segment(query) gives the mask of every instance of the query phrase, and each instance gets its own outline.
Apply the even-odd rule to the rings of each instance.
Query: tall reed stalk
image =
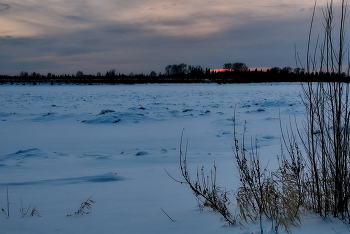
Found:
[[[324,34],[323,41],[320,46],[317,41],[314,55],[310,55],[310,46],[316,3],[315,4],[310,27],[309,39],[307,51],[307,72],[329,73],[331,77],[330,82],[318,82],[314,83],[310,82],[302,85],[302,98],[306,111],[306,119],[302,128],[298,130],[306,156],[304,159],[306,165],[304,185],[307,191],[305,201],[308,206],[325,218],[330,212],[336,217],[350,221],[349,216],[350,180],[350,133],[349,129],[350,115],[349,108],[350,104],[349,99],[349,82],[340,82],[340,78],[346,76],[343,70],[343,65],[345,56],[349,51],[347,46],[345,46],[345,25],[347,4],[342,0],[340,8],[340,17],[338,25],[335,22],[334,4],[333,0],[328,3],[326,8],[323,12],[324,20]],[[340,31],[336,33],[334,31],[336,27]]]

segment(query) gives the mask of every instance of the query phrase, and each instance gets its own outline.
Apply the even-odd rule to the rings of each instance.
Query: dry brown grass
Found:
[[[191,189],[196,197],[198,204],[199,209],[201,210],[205,207],[209,207],[215,212],[221,215],[223,220],[227,222],[229,225],[233,225],[236,223],[236,219],[231,213],[228,207],[231,203],[231,202],[228,196],[229,192],[224,188],[218,186],[217,181],[217,168],[215,164],[213,168],[208,175],[202,166],[201,170],[197,168],[196,176],[194,180],[191,179],[190,174],[188,167],[187,160],[187,155],[188,141],[184,150],[183,143],[183,132],[182,134],[180,144],[180,167],[183,178],[186,181],[180,181],[175,179],[167,172],[168,175],[175,181],[182,184],[187,184]]]
[[[242,140],[239,140],[236,134],[236,124],[235,126],[235,138],[234,151],[240,179],[240,186],[237,191],[236,196],[239,209],[239,217],[244,221],[249,223],[258,220],[260,221],[261,234],[263,233],[262,222],[264,218],[271,220],[271,227],[278,232],[279,226],[290,232],[290,226],[299,227],[300,223],[301,208],[303,197],[302,193],[303,189],[300,177],[300,172],[302,167],[301,162],[297,160],[292,163],[288,161],[283,157],[279,159],[280,165],[276,171],[270,172],[265,168],[263,169],[260,164],[258,148],[258,141],[250,139],[251,145],[249,151],[245,141],[246,125],[244,127]]]

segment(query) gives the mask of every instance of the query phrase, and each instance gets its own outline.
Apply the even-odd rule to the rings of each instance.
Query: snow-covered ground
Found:
[[[282,122],[287,125],[290,117],[302,120],[304,108],[300,98],[301,84],[273,83],[269,84],[243,84],[221,85],[212,84],[184,85],[180,84],[174,85],[54,86],[0,85],[0,208],[5,210],[0,215],[0,233],[199,233],[259,233],[258,223],[247,225],[248,229],[237,226],[229,226],[210,209],[199,212],[195,198],[187,185],[177,183],[166,174],[164,168],[174,177],[180,180],[179,155],[180,138],[184,128],[184,138],[188,140],[188,161],[190,172],[194,174],[198,165],[209,171],[215,161],[218,169],[218,184],[236,192],[238,182],[236,166],[232,150],[233,134],[233,119],[235,107],[239,131],[243,131],[243,125],[247,120],[248,135],[258,138],[261,162],[271,168],[276,167],[276,156],[280,154],[280,114]],[[338,220],[323,220],[311,213],[304,215],[300,229],[292,228],[292,233],[340,233],[349,232],[348,228]],[[90,198],[95,201],[89,214],[75,215],[81,203]],[[21,209],[31,211],[35,206],[40,216],[22,215]],[[273,233],[270,222],[266,221],[263,229],[268,233]],[[237,213],[234,203],[231,208],[232,213]],[[174,220],[168,218],[162,209]],[[7,204],[7,191],[10,205]],[[236,199],[231,194],[231,201]],[[7,218],[8,205],[10,214]]]

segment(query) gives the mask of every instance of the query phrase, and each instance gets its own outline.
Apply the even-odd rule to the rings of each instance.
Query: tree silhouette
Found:
[[[246,64],[238,62],[234,63],[226,63],[223,65],[223,69],[225,69],[227,71],[244,72],[248,71],[249,70],[247,66],[246,65]]]
[[[170,75],[182,75],[187,74],[188,71],[187,66],[186,64],[182,63],[180,64],[169,65],[165,67],[165,74],[169,76]]]
[[[247,66],[245,65],[247,64],[241,63],[237,62],[239,63],[233,63],[232,66],[233,71],[238,72],[247,72],[249,70]]]
[[[29,76],[28,72],[22,71],[20,73],[20,77],[28,77]]]
[[[76,77],[82,77],[84,75],[82,71],[78,71],[76,74]]]
[[[223,69],[227,70],[228,71],[232,71],[232,64],[230,63],[226,63],[223,65]]]

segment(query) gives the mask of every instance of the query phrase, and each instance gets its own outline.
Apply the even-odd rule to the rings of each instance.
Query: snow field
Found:
[[[237,134],[242,135],[245,120],[248,139],[257,137],[262,165],[267,165],[272,169],[277,167],[276,155],[280,154],[280,112],[282,123],[288,124],[290,115],[300,123],[303,116],[303,106],[299,96],[301,89],[300,84],[248,84],[218,85],[214,84],[186,85],[178,84],[174,85],[60,86],[0,86],[0,172],[0,208],[7,208],[6,192],[8,187],[10,202],[10,219],[2,214],[0,221],[3,233],[218,233],[256,233],[259,229],[258,224],[250,224],[249,230],[236,226],[227,226],[218,215],[209,210],[199,213],[194,196],[186,185],[174,182],[166,173],[164,167],[173,176],[180,180],[179,155],[180,138],[184,128],[184,145],[188,138],[188,164],[193,177],[197,167],[204,166],[208,174],[214,162],[218,169],[218,184],[234,192],[237,188],[238,180],[232,149],[234,111],[236,107]],[[320,233],[344,232],[348,229],[338,220],[329,221],[321,220],[313,214],[306,214],[301,229],[292,228],[293,233],[310,233],[316,230]],[[74,215],[81,203],[91,196],[94,202],[91,213],[83,216]],[[21,199],[24,207],[35,206],[42,217],[20,217]],[[273,233],[267,220],[264,224],[265,231]],[[170,221],[161,208],[175,221]],[[234,204],[231,208],[236,213]]]

